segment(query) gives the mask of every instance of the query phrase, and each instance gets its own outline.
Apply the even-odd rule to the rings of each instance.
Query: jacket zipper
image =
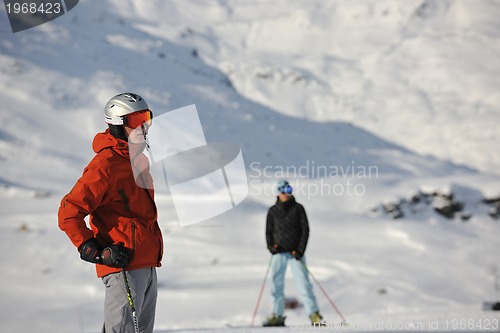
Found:
[[[131,222],[132,244],[132,258],[133,258],[135,250],[136,244],[136,235],[135,237],[136,226],[135,222]]]
[[[123,189],[119,189],[118,192],[122,199],[124,203],[124,206],[125,210],[130,211],[129,201],[127,196],[124,190]]]

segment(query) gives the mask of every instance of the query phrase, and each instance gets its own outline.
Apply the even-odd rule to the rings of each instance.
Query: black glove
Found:
[[[271,254],[273,255],[278,253],[278,245],[274,244],[275,245],[269,245],[268,248]]]
[[[121,268],[125,267],[128,265],[131,258],[131,254],[129,250],[120,244],[114,244],[107,247],[102,250],[101,259],[101,263],[108,266],[112,267]]]
[[[87,261],[93,263],[100,263],[101,261],[101,254],[102,248],[98,242],[95,238],[91,238],[82,245],[80,253],[80,256],[82,260]]]
[[[291,252],[292,256],[297,260],[300,261],[302,259],[303,255],[304,254],[299,251],[295,251],[295,250]]]

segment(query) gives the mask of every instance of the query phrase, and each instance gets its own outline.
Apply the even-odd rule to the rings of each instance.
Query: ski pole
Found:
[[[272,255],[269,260],[266,272],[261,286],[258,298],[253,314],[251,324],[251,326],[254,326],[254,323],[257,311],[258,311],[259,306],[263,292],[267,279],[268,274],[270,269],[272,259]]]
[[[124,269],[123,267],[121,271],[123,276],[127,294],[128,301],[132,312],[132,316],[133,320],[134,328],[135,333],[139,333],[138,319],[137,318],[136,311],[131,294],[131,293],[127,277]]]
[[[319,287],[322,292],[330,304],[337,313],[341,318],[343,320],[342,324],[346,323],[347,325],[347,321],[338,308],[330,298],[325,290],[319,282],[308,268],[304,261],[301,259],[300,261],[303,265],[305,269]]]

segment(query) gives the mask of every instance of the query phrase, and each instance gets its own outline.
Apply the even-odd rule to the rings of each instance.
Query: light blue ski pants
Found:
[[[303,304],[308,315],[310,315],[315,312],[319,311],[311,282],[310,282],[308,273],[305,266],[305,257],[302,257],[302,262],[297,260],[289,253],[280,253],[273,255],[271,265],[271,279],[270,284],[271,296],[273,303],[273,314],[278,315],[283,315],[285,307],[284,286],[285,288],[285,276],[287,265],[290,264],[294,280],[301,297]]]

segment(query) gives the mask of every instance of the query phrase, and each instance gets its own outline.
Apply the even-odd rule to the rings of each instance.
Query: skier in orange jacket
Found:
[[[163,251],[162,235],[157,220],[157,209],[155,204],[152,178],[149,172],[148,161],[143,152],[147,145],[146,140],[147,131],[152,122],[152,113],[143,98],[133,93],[125,93],[113,97],[105,106],[105,119],[110,129],[96,135],[93,141],[93,149],[96,155],[84,170],[83,174],[69,193],[62,199],[58,214],[59,226],[68,236],[80,253],[81,259],[96,264],[97,276],[101,278],[106,286],[104,332],[133,332],[133,324],[127,295],[124,291],[124,275],[120,273],[123,268],[126,272],[136,310],[139,325],[141,332],[152,332],[156,306],[157,290],[156,267],[160,267]],[[89,215],[89,228],[84,219]]]

